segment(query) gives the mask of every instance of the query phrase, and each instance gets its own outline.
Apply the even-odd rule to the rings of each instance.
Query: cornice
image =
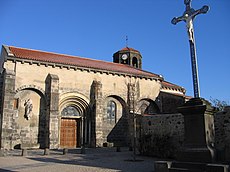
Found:
[[[101,69],[90,68],[77,66],[73,65],[64,64],[56,63],[47,62],[34,60],[24,59],[20,58],[20,59],[13,56],[7,56],[5,59],[5,61],[11,61],[15,63],[19,62],[20,63],[25,64],[23,63],[27,63],[31,65],[36,65],[40,66],[43,65],[46,67],[60,68],[61,69],[65,68],[68,70],[72,70],[70,69],[77,71],[77,70],[90,72],[104,74],[110,75],[108,74],[114,75],[126,77],[133,77],[142,79],[149,80],[161,81],[163,79],[161,78],[153,77],[141,75],[137,75],[126,73],[118,72],[114,71],[110,71]]]

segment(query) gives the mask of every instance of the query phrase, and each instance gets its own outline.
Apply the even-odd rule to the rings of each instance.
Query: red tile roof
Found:
[[[14,56],[21,59],[36,60],[34,61],[48,62],[52,63],[59,64],[71,65],[81,67],[96,69],[122,73],[127,74],[135,75],[139,76],[148,77],[160,78],[159,75],[155,74],[145,71],[126,65],[115,63],[103,61],[95,60],[92,59],[79,57],[75,56],[65,55],[54,53],[41,51],[28,49],[9,46],[9,49]]]
[[[164,87],[168,88],[177,89],[182,91],[186,91],[185,90],[184,88],[179,86],[166,81],[162,81],[162,85],[163,89]]]
[[[121,51],[134,51],[140,53],[138,50],[128,47],[125,47],[120,50]]]
[[[14,57],[27,60],[32,60],[36,61],[52,63],[57,64],[61,64],[74,66],[93,69],[102,70],[104,70],[110,72],[116,72],[124,74],[136,75],[137,76],[146,77],[157,78],[163,80],[159,75],[149,72],[142,70],[126,65],[115,63],[97,60],[86,58],[75,56],[66,55],[54,53],[28,49],[15,47],[11,46],[4,46],[7,47],[10,51],[10,52]],[[183,88],[174,84],[170,83],[166,81],[162,81],[162,87],[171,88],[180,90],[184,90]],[[131,48],[126,47],[121,50],[130,50],[138,52],[140,52],[132,48]]]

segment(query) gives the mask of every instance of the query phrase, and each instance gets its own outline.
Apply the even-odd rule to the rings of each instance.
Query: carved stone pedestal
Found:
[[[182,161],[197,162],[213,162],[215,157],[215,152],[213,148],[214,138],[214,125],[213,114],[212,116],[213,111],[211,106],[208,102],[203,99],[199,98],[194,98],[189,101],[183,106],[178,108],[178,111],[183,114],[184,118],[185,137],[184,144],[178,156],[178,160]]]

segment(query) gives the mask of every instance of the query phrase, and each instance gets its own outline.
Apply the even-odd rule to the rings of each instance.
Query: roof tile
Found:
[[[121,51],[134,51],[140,53],[138,50],[128,47],[125,47],[120,50]]]
[[[44,62],[59,64],[70,65],[94,69],[103,70],[125,74],[127,74],[145,77],[150,77],[162,79],[159,75],[139,69],[132,67],[127,65],[109,62],[97,60],[75,56],[66,55],[49,52],[45,52],[43,51],[20,48],[12,46],[8,47],[11,52],[16,58],[25,59]],[[181,90],[182,89],[183,91],[183,88],[174,84],[170,83],[166,81],[162,81],[162,86],[164,87],[173,88]],[[130,50],[140,52],[136,50],[131,48],[126,47],[121,50]]]
[[[11,52],[15,57],[23,59],[27,59],[31,60],[47,62],[59,64],[63,64],[76,66],[81,67],[90,68],[109,71],[116,72],[140,76],[153,77],[159,78],[159,75],[155,74],[145,71],[126,65],[115,63],[97,60],[75,56],[66,55],[48,52],[41,51],[22,48],[19,48],[11,46],[9,48]]]

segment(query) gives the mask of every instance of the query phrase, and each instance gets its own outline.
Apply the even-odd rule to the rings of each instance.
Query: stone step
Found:
[[[202,172],[206,170],[206,164],[204,163],[188,162],[173,162],[171,166],[171,168],[185,169],[196,170],[196,172]]]
[[[177,168],[171,168],[167,170],[170,172],[205,172],[201,170],[191,169]]]
[[[222,164],[218,164],[210,163],[211,164],[193,162],[184,162],[160,161],[155,161],[154,165],[155,169],[156,172],[230,172],[229,167],[229,165]]]

